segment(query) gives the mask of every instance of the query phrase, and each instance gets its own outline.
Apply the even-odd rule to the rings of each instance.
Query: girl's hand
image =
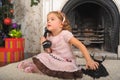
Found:
[[[50,53],[52,52],[51,48],[48,48],[44,49],[45,52]]]
[[[51,53],[52,52],[51,48],[44,48],[44,51],[48,53]],[[44,36],[40,38],[40,42],[41,44],[45,41],[47,40]]]
[[[95,60],[89,60],[88,62],[87,60],[86,67],[88,69],[96,70],[98,68],[99,64],[100,63],[93,61]]]
[[[46,41],[46,38],[45,37],[41,37],[40,40],[41,45],[44,41]]]

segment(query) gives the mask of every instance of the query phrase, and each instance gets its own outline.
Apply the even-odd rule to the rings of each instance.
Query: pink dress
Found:
[[[78,70],[78,66],[77,68],[75,61],[75,57],[73,55],[72,48],[71,50],[71,45],[69,44],[69,40],[73,37],[72,33],[66,30],[63,30],[61,33],[56,36],[51,36],[47,39],[50,40],[52,43],[52,47],[51,45],[52,53],[48,54],[50,53],[40,53],[40,54],[36,56],[40,61],[50,69],[52,70],[63,71],[68,71],[72,72]]]
[[[74,56],[72,51],[71,46],[69,43],[69,41],[73,36],[73,34],[67,30],[64,30],[56,36],[52,36],[48,37],[48,41],[49,39],[52,43],[51,50],[52,48],[52,53],[41,53],[36,56],[35,57],[40,60],[40,62],[44,64],[45,66],[51,70],[60,71],[73,72],[78,70],[81,68],[78,68],[75,62],[75,56]],[[23,68],[26,69],[31,66],[32,68],[36,68],[32,65],[32,66],[28,64],[30,63],[25,62],[24,61],[24,65],[21,63],[18,65],[18,68],[20,68],[24,66],[27,65],[27,66]],[[30,67],[28,70],[31,69]],[[26,70],[25,70],[26,72],[28,71]]]

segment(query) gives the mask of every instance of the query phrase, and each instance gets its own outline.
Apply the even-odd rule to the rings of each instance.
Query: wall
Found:
[[[42,2],[42,1],[36,6],[31,7],[30,4],[31,4],[31,0],[14,0],[14,9],[15,13],[14,11],[15,17],[15,21],[20,24],[21,24],[21,29],[23,34],[23,38],[25,38],[25,53],[39,53],[41,49],[40,42],[40,36],[41,36],[43,32],[42,33],[43,29],[43,21],[42,23],[43,19],[42,18],[43,14],[42,5],[43,7]]]

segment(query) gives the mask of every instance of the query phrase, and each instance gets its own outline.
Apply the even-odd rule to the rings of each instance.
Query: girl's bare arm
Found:
[[[78,38],[72,37],[69,42],[71,42],[69,43],[77,47],[78,49],[79,47],[79,49],[82,53],[86,60],[86,67],[91,69],[95,69],[98,68],[98,63],[96,62],[91,58],[89,53],[87,49],[82,43],[82,42],[77,39]]]

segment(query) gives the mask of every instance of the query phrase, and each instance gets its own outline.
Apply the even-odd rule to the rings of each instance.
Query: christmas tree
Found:
[[[8,37],[6,38],[10,37],[8,38],[14,37],[18,37],[16,38],[21,37],[20,25],[16,24],[18,23],[13,22],[14,16],[14,12],[12,0],[0,0],[0,46],[4,46],[4,38]]]

